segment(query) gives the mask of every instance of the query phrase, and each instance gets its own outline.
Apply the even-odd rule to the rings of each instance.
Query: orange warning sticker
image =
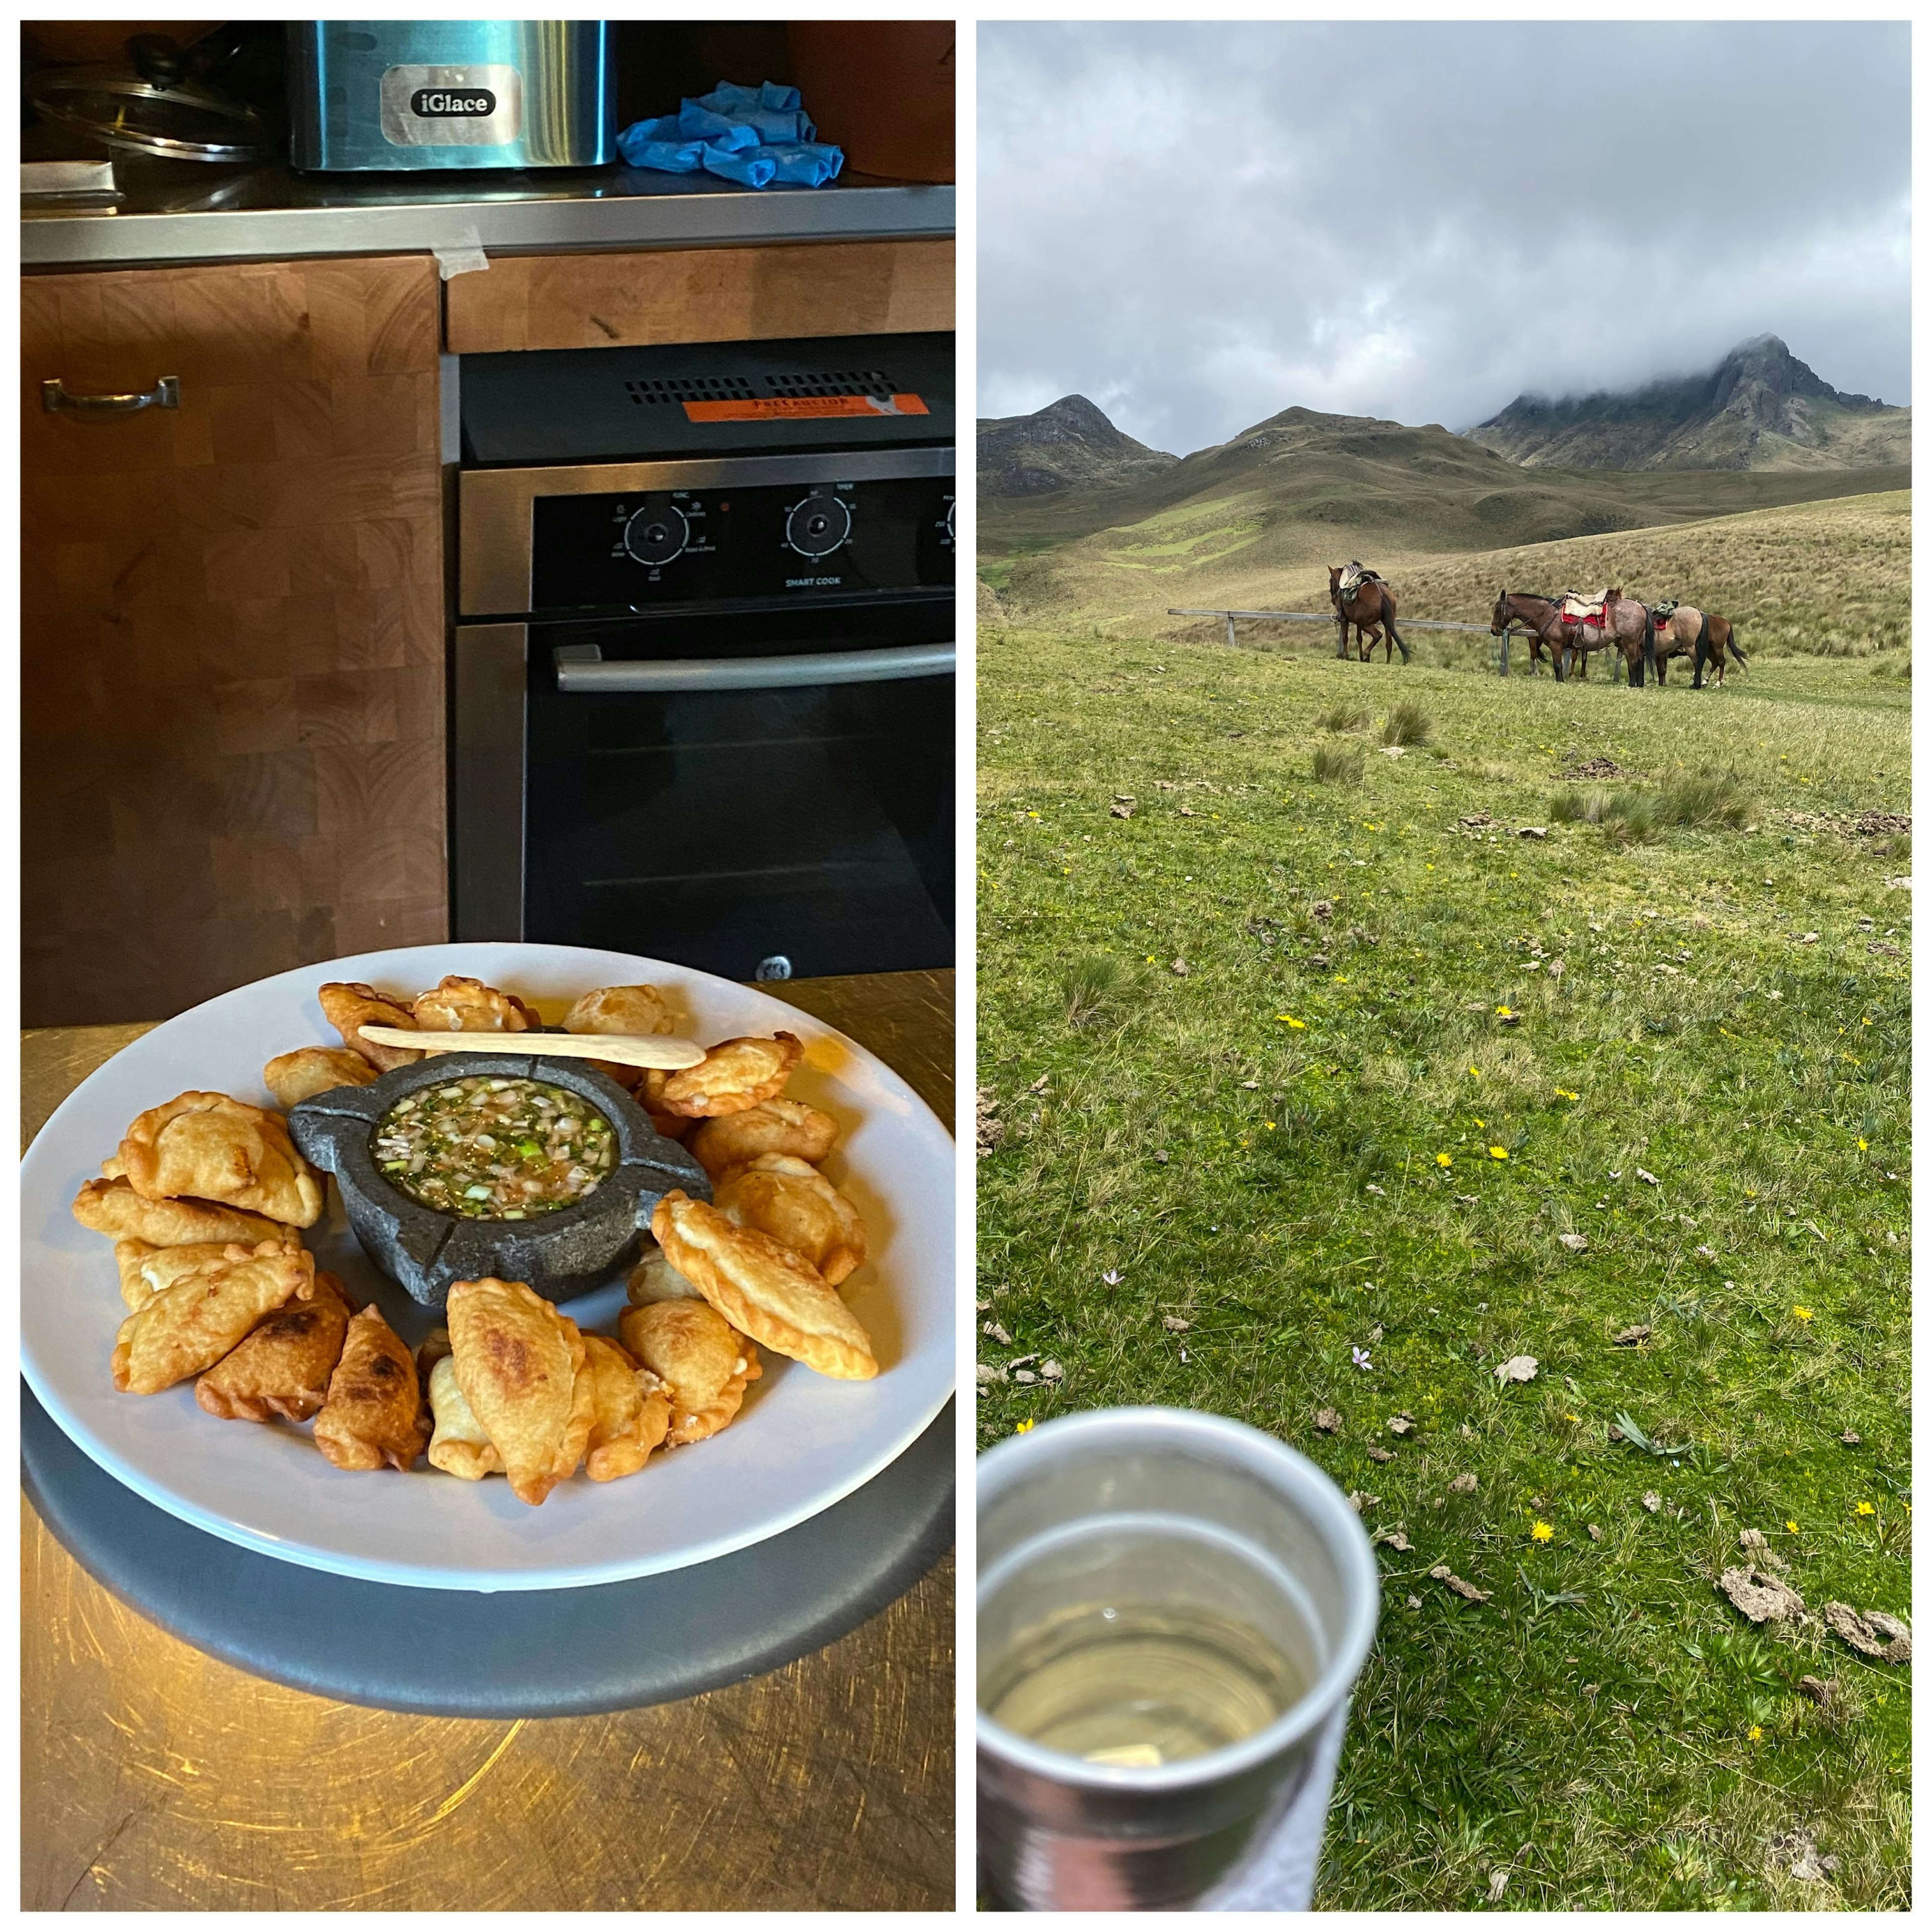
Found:
[[[885,416],[922,416],[930,413],[922,398],[916,394],[902,393],[886,397],[857,394],[734,399],[715,401],[687,401],[682,405],[689,421],[699,423]]]

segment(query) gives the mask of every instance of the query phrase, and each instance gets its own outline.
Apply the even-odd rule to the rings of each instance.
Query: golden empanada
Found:
[[[446,1327],[440,1325],[431,1329],[418,1347],[415,1357],[420,1377],[426,1388],[435,1363],[448,1358],[452,1352],[448,1332]]]
[[[830,1286],[836,1287],[863,1262],[868,1248],[864,1222],[853,1204],[809,1162],[786,1154],[764,1154],[742,1167],[732,1169],[718,1182],[713,1204],[735,1222],[767,1234],[809,1262]]]
[[[216,1093],[191,1090],[141,1114],[130,1125],[119,1149],[127,1178],[136,1192],[150,1199],[191,1198],[222,1202],[304,1228],[314,1224],[323,1210],[321,1181],[294,1148],[283,1117]]]
[[[480,1480],[487,1474],[504,1472],[502,1460],[470,1407],[458,1380],[453,1358],[446,1354],[435,1359],[428,1376],[428,1394],[435,1426],[428,1450],[428,1460],[434,1467],[466,1480]]]
[[[219,1418],[267,1422],[277,1415],[296,1422],[308,1420],[322,1408],[353,1311],[338,1278],[326,1272],[316,1274],[310,1299],[290,1302],[263,1318],[233,1351],[197,1378],[196,1399],[202,1410]]]
[[[282,1108],[287,1110],[321,1093],[342,1088],[370,1084],[379,1076],[373,1066],[359,1054],[349,1049],[310,1046],[296,1049],[272,1059],[263,1069],[263,1082]]]
[[[566,1031],[578,1034],[604,1033],[641,1036],[673,1034],[676,1029],[666,1001],[657,988],[647,984],[598,988],[583,995],[572,1006],[562,1023]]]
[[[593,1420],[586,1445],[586,1471],[593,1481],[604,1482],[634,1473],[643,1468],[652,1450],[664,1442],[671,1420],[668,1385],[614,1340],[598,1334],[583,1336],[586,1358],[580,1374],[591,1385]]]
[[[658,1069],[632,1070],[640,1076],[633,1090],[638,1100],[645,1108],[654,1130],[666,1138],[681,1142],[692,1132],[693,1120],[666,1111],[663,1099],[664,1088],[670,1075],[664,1070]]]
[[[262,1241],[295,1238],[296,1231],[285,1223],[231,1206],[196,1199],[151,1200],[137,1192],[124,1178],[85,1182],[72,1205],[73,1216],[84,1227],[111,1236],[134,1238],[163,1248],[202,1243],[260,1244]]]
[[[402,1471],[410,1469],[431,1433],[416,1366],[407,1349],[374,1303],[350,1320],[340,1357],[329,1379],[326,1400],[314,1426],[316,1446],[336,1467],[349,1471],[373,1470],[388,1463]]]
[[[122,1179],[125,1178],[125,1168],[117,1149],[116,1152],[102,1161],[100,1166],[100,1172],[102,1177],[109,1180]]]
[[[540,1016],[514,996],[506,994],[473,978],[447,974],[436,987],[418,995],[412,1006],[416,1026],[427,1031],[518,1032],[541,1026]]]
[[[693,1118],[731,1114],[778,1096],[802,1054],[802,1043],[790,1033],[780,1032],[769,1038],[748,1036],[726,1040],[710,1048],[700,1064],[672,1072],[663,1083],[658,1105],[668,1114]]]
[[[655,1240],[646,1236],[646,1246],[640,1258],[627,1276],[627,1297],[631,1305],[642,1306],[658,1301],[680,1300],[704,1300],[699,1289],[676,1272]]]
[[[676,1300],[627,1309],[620,1315],[620,1331],[625,1347],[669,1387],[671,1423],[664,1441],[674,1446],[706,1439],[727,1426],[740,1411],[746,1385],[762,1373],[755,1346],[703,1300]]]
[[[161,1246],[130,1237],[116,1242],[114,1252],[124,1302],[130,1311],[142,1308],[156,1293],[165,1291],[184,1276],[226,1256],[231,1243],[221,1240]],[[280,1230],[278,1224],[268,1224],[278,1230],[270,1239],[274,1245],[297,1252],[302,1245],[294,1230]],[[242,1243],[252,1250],[262,1245],[259,1241]]]
[[[540,1505],[555,1485],[572,1474],[581,1459],[592,1420],[591,1388],[578,1378],[584,1360],[584,1345],[575,1324],[523,1283],[488,1278],[453,1283],[445,1308],[455,1373],[469,1406],[501,1456],[513,1492],[527,1504]]]
[[[313,1259],[305,1251],[277,1242],[265,1242],[253,1250],[236,1243],[182,1275],[129,1315],[120,1325],[110,1366],[114,1387],[123,1394],[152,1394],[212,1367],[232,1352],[266,1314],[312,1289]]]
[[[338,1030],[346,1046],[381,1072],[416,1063],[424,1057],[420,1051],[378,1044],[364,1040],[358,1029],[365,1023],[413,1030],[419,1024],[409,1007],[376,993],[371,987],[360,982],[328,982],[319,988],[317,998],[324,1016]]]
[[[803,1102],[779,1098],[760,1102],[747,1109],[700,1122],[688,1142],[692,1152],[714,1181],[730,1168],[746,1164],[766,1154],[783,1154],[815,1164],[828,1156],[838,1141],[838,1124],[827,1114]]]
[[[832,1377],[868,1380],[879,1370],[864,1328],[810,1264],[766,1234],[736,1225],[718,1210],[674,1190],[659,1201],[651,1228],[674,1268],[699,1288],[712,1307],[752,1340]]]

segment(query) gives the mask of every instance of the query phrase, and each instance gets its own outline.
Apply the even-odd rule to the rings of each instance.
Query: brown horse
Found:
[[[1667,616],[1655,620],[1657,640],[1657,674],[1659,683],[1664,682],[1667,662],[1672,657],[1688,657],[1694,664],[1694,688],[1702,688],[1707,663],[1720,688],[1724,680],[1726,647],[1741,667],[1748,662],[1736,640],[1736,627],[1727,619],[1680,603]]]
[[[1386,626],[1385,662],[1393,662],[1395,650],[1400,649],[1405,664],[1410,662],[1410,650],[1396,629],[1396,606],[1394,592],[1384,581],[1371,574],[1364,574],[1346,596],[1340,585],[1345,566],[1329,567],[1331,604],[1336,610],[1338,629],[1337,658],[1346,658],[1348,654],[1348,632],[1352,623],[1356,628],[1362,662],[1369,662],[1376,644],[1384,643],[1383,628]]]
[[[1580,670],[1586,652],[1609,646],[1619,649],[1626,662],[1629,685],[1642,687],[1646,663],[1654,668],[1654,632],[1648,608],[1636,600],[1623,598],[1620,586],[1606,592],[1600,623],[1589,624],[1564,616],[1561,600],[1537,594],[1499,590],[1492,613],[1491,634],[1502,637],[1513,625],[1521,625],[1532,636],[1532,664],[1538,641],[1550,648],[1558,681],[1562,681],[1574,664]]]

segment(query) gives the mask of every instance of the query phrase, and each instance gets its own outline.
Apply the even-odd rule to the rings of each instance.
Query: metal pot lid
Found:
[[[37,84],[31,96],[32,106],[46,118],[86,134],[110,147],[172,159],[230,164],[258,162],[269,158],[274,150],[268,130],[252,107],[191,82],[163,86],[117,70],[98,69],[46,76]]]

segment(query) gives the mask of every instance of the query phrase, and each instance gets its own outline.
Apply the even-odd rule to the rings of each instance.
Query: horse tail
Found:
[[[1652,679],[1659,681],[1655,650],[1654,616],[1647,604],[1645,607],[1645,620],[1643,643],[1644,662]]]
[[[1700,611],[1700,628],[1694,644],[1694,684],[1701,685],[1705,667],[1709,658],[1709,645],[1710,619],[1708,613]]]
[[[1396,604],[1393,596],[1384,587],[1381,597],[1384,616],[1389,638],[1401,651],[1405,664],[1410,661],[1410,652],[1406,643],[1400,637],[1396,628]]]
[[[1737,642],[1737,626],[1733,622],[1730,626],[1726,641],[1732,655],[1738,664],[1744,664],[1748,661]]]

